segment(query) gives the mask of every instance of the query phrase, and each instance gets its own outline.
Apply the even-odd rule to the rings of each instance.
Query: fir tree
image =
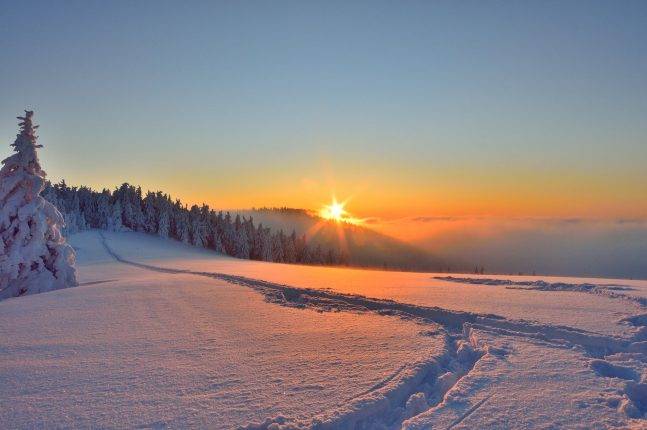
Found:
[[[283,237],[284,235],[282,230],[280,230],[279,233],[273,235],[271,241],[271,250],[272,260],[270,261],[277,262],[284,262],[285,260],[284,250],[283,246],[284,242]]]
[[[160,214],[159,225],[157,233],[160,237],[164,238],[168,238],[169,236],[170,224],[169,212],[166,210]]]
[[[176,220],[176,238],[180,241],[186,244],[190,244],[190,238],[189,217],[186,211],[181,209],[184,209],[180,207],[180,211],[177,213]]]
[[[124,227],[122,223],[122,211],[121,202],[117,199],[112,206],[110,211],[110,215],[108,217],[106,225],[108,230],[117,232],[119,231],[123,231]]]
[[[74,263],[75,255],[72,247],[67,244],[60,231],[64,224],[63,217],[53,204],[45,200],[40,194],[44,190],[46,173],[42,170],[37,155],[37,148],[43,147],[36,144],[35,127],[32,122],[33,111],[25,111],[25,116],[20,118],[20,132],[12,145],[15,153],[2,161],[3,166],[0,171],[0,299],[48,291],[77,285]]]
[[[266,261],[272,261],[272,243],[270,229],[268,228],[263,228],[262,224],[259,224],[258,231],[257,231],[259,246],[259,260]]]
[[[198,247],[204,247],[207,245],[208,237],[207,239],[208,233],[206,222],[203,218],[203,214],[201,210],[197,205],[193,205],[190,210],[191,244]]]
[[[143,209],[144,223],[143,230],[148,233],[154,234],[158,231],[158,227],[157,222],[158,222],[157,215],[156,206],[155,208],[156,197],[154,193],[148,192],[143,200],[143,204],[144,210]]]

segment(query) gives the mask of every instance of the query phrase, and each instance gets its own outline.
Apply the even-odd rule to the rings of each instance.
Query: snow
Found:
[[[113,234],[105,233],[108,240],[124,258],[152,265],[186,270],[224,273],[306,288],[329,289],[338,293],[359,295],[417,305],[438,307],[449,310],[498,315],[509,319],[534,321],[552,325],[563,325],[602,334],[628,336],[635,333],[639,329],[621,320],[646,311],[637,303],[625,300],[611,300],[607,297],[575,291],[551,291],[511,289],[504,285],[481,285],[468,282],[457,282],[439,279],[447,274],[438,274],[348,269],[287,265],[271,263],[243,261],[175,243],[162,247],[160,239],[136,233]],[[550,282],[628,285],[635,290],[616,292],[647,299],[647,281],[580,278],[534,277],[502,276],[497,278],[521,281],[542,279]],[[475,275],[463,278],[479,278]]]
[[[444,274],[388,272],[286,265],[239,260],[144,234],[87,231],[69,238],[76,251],[80,287],[0,301],[0,389],[0,423],[9,428],[56,427],[232,428],[242,427],[250,429],[339,428],[423,429],[432,428],[647,428],[647,318],[643,302],[624,297],[646,297],[646,281],[529,277],[455,275],[461,279],[436,279]]]
[[[78,267],[80,287],[30,297],[10,299],[0,303],[0,338],[3,359],[0,363],[0,420],[5,428],[58,427],[122,427],[153,426],[229,428],[281,415],[307,418],[359,399],[373,387],[394,383],[410,367],[446,353],[442,336],[421,335],[417,324],[390,317],[366,314],[330,313],[285,308],[267,303],[253,290],[194,275],[170,275],[116,263],[104,250],[95,231],[75,235],[71,241],[79,253]]]
[[[561,348],[549,347],[541,343],[520,341],[503,336],[494,338],[482,332],[478,332],[479,339],[493,345],[506,344],[514,350],[503,357],[491,354],[480,360],[469,376],[458,382],[441,404],[409,420],[404,427],[410,430],[427,428],[430,422],[435,428],[471,429],[478,428],[626,428],[628,421],[616,410],[622,398],[623,380],[598,377],[595,372],[588,368],[579,351]],[[640,423],[636,422],[635,426],[639,429]]]

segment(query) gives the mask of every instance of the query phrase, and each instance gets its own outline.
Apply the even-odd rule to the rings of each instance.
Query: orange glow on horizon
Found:
[[[190,176],[164,165],[143,169],[135,176],[123,166],[102,175],[65,177],[68,184],[90,186],[98,190],[118,186],[124,181],[141,186],[144,192],[161,190],[188,205],[205,203],[218,210],[234,210],[255,207],[287,207],[308,209],[325,219],[332,219],[321,214],[323,203],[330,205],[332,193],[339,190],[353,197],[351,212],[340,215],[343,221],[379,228],[378,222],[412,217],[443,216],[458,218],[491,217],[501,218],[576,217],[607,219],[647,219],[647,199],[636,199],[644,191],[645,173],[628,168],[619,176],[602,175],[593,170],[584,172],[573,168],[553,165],[532,169],[520,162],[499,170],[470,165],[444,166],[420,173],[412,166],[393,165],[374,163],[374,167],[381,175],[361,172],[339,160],[334,169],[326,165],[305,172],[297,168],[274,171],[264,166],[238,173],[225,166],[214,172],[213,165],[192,167]],[[400,235],[405,233],[388,225],[387,229]],[[407,236],[418,236],[417,229],[413,227]],[[343,210],[349,211],[348,204],[342,199]],[[55,182],[63,178],[54,175],[49,178]],[[115,176],[124,179],[115,182]]]

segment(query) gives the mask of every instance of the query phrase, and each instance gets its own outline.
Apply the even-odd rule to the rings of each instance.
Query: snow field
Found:
[[[3,359],[0,365],[0,420],[6,428],[98,427],[109,428],[159,427],[230,428],[281,415],[307,420],[317,415],[372,401],[379,401],[392,384],[402,385],[404,380],[417,376],[417,368],[447,353],[444,335],[421,335],[422,328],[416,323],[379,315],[348,313],[328,313],[287,308],[265,302],[254,290],[195,275],[161,273],[109,261],[95,231],[71,239],[80,254],[79,279],[83,286],[25,298],[10,299],[0,303],[0,335]]]
[[[442,274],[398,272],[291,265],[239,260],[139,233],[118,233],[104,232],[106,239],[124,259],[153,266],[198,272],[220,273],[234,275],[302,288],[333,291],[337,293],[359,295],[379,299],[394,300],[400,303],[441,308],[447,310],[483,314],[493,314],[509,319],[530,321],[548,325],[565,326],[600,334],[627,337],[634,335],[640,328],[635,325],[627,323],[626,319],[647,312],[641,304],[634,300],[610,300],[608,296],[569,290],[553,291],[510,289],[508,285],[482,285],[472,282],[460,282],[438,279]],[[585,283],[627,285],[634,289],[626,291],[615,291],[616,294],[631,295],[647,299],[647,281],[628,281],[584,278],[504,277],[508,279],[525,281],[543,279],[548,281],[575,284]],[[461,276],[466,279],[478,279],[478,276]]]
[[[78,251],[80,287],[0,303],[0,337],[7,360],[2,363],[0,379],[8,394],[0,400],[0,420],[19,428],[44,427],[180,427],[270,429],[575,428],[645,428],[646,404],[647,318],[640,302],[602,294],[590,294],[589,288],[570,291],[507,289],[505,285],[483,285],[477,281],[433,280],[434,275],[278,265],[236,260],[136,233],[101,233],[94,231],[75,235],[70,241]],[[520,318],[496,301],[508,298],[519,295],[515,305],[532,317]],[[594,325],[587,307],[593,304],[599,315]],[[562,307],[562,319],[555,312],[565,298],[572,302]],[[640,295],[642,284],[634,280],[630,286]],[[580,280],[560,279],[561,284],[578,285]]]
[[[539,355],[559,356],[556,360],[542,360],[537,363],[546,376],[555,374],[551,364],[560,363],[565,350],[570,352],[567,371],[555,373],[559,379],[568,371],[576,373],[571,382],[583,382],[583,375],[590,379],[583,398],[573,398],[566,408],[563,401],[555,404],[554,416],[547,415],[543,409],[530,419],[516,420],[510,422],[526,423],[523,427],[532,428],[543,421],[559,423],[560,427],[577,426],[577,417],[589,416],[588,424],[603,428],[633,426],[641,427],[645,422],[630,420],[642,417],[645,412],[644,384],[634,380],[616,383],[611,394],[596,389],[600,384],[600,376],[595,364],[618,355],[633,354],[634,374],[644,373],[647,350],[643,341],[645,320],[640,314],[620,320],[603,321],[610,325],[631,326],[631,330],[607,335],[564,325],[553,325],[524,320],[516,320],[495,315],[451,310],[341,293],[333,289],[324,290],[295,287],[227,273],[193,271],[189,268],[173,269],[169,267],[205,267],[208,260],[194,259],[166,261],[164,270],[187,271],[250,287],[264,294],[268,301],[282,304],[288,307],[313,308],[325,311],[371,312],[383,315],[396,315],[404,319],[439,324],[450,332],[463,328],[462,336],[453,334],[461,345],[470,345],[471,356],[477,356],[470,369],[470,360],[454,360],[453,369],[446,377],[436,372],[422,373],[427,382],[423,386],[435,388],[420,391],[407,399],[409,407],[404,413],[401,404],[393,402],[385,409],[389,412],[372,413],[353,421],[333,421],[333,428],[397,428],[409,425],[407,418],[413,408],[420,412],[413,415],[411,423],[426,428],[441,420],[436,411],[442,411],[443,416],[455,408],[439,408],[437,401],[427,399],[434,396],[452,398],[454,385],[477,378],[488,382],[483,384],[491,389],[498,375],[484,376],[477,369],[482,360],[508,360],[505,348],[495,346],[503,339],[509,339],[510,349],[524,357],[523,363],[527,364],[533,361],[525,350],[540,348]],[[283,417],[260,424],[259,428],[328,428],[330,421],[294,422]],[[639,302],[622,300],[611,296],[592,296],[585,291],[567,291],[583,303],[582,308],[593,298],[611,306],[620,304],[634,306],[634,312],[643,310]],[[453,427],[461,425],[468,416],[478,420],[481,414],[477,411],[487,400],[482,398],[483,403],[474,405],[449,424]],[[547,377],[543,384],[532,387],[528,397],[541,397],[554,383]],[[475,348],[476,333],[486,333],[490,341],[479,348]],[[139,259],[147,263],[130,262],[154,269],[155,260]],[[471,404],[468,391],[467,399],[461,397],[450,404]],[[573,407],[592,409],[579,415],[574,413]],[[440,389],[439,381],[449,381],[447,392]],[[460,346],[449,351],[459,357]],[[218,267],[224,262],[216,258],[212,263]],[[517,389],[522,400],[526,388]],[[119,253],[128,252],[128,247],[123,244]],[[553,297],[549,289],[543,292],[546,297]],[[500,415],[505,415],[507,409],[498,409]],[[367,414],[370,408],[362,407],[362,413]],[[463,298],[468,303],[473,297],[468,296]],[[630,314],[627,310],[619,316]],[[115,242],[110,238],[106,244]],[[528,290],[517,290],[524,294]],[[311,268],[299,268],[304,271]]]

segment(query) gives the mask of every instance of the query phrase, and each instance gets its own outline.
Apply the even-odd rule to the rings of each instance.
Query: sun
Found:
[[[333,203],[333,204],[329,206],[329,210],[331,218],[338,219],[340,220],[345,211],[343,205],[338,203]]]
[[[337,223],[343,223],[359,225],[364,224],[364,219],[356,218],[346,210],[345,206],[349,199],[339,203],[334,196],[331,203],[323,206],[319,212],[319,217],[328,221],[333,221]]]
[[[347,212],[344,207],[346,203],[338,203],[334,197],[332,203],[323,207],[320,211],[320,216],[325,219],[329,220],[338,221],[343,221]]]

